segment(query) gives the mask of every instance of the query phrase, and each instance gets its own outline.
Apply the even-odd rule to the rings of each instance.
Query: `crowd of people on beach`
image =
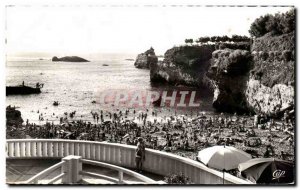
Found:
[[[175,113],[163,116],[159,111],[151,110],[136,111],[135,109],[125,109],[127,110],[107,111],[91,112],[93,122],[78,120],[71,120],[77,112],[66,113],[60,119],[59,125],[48,122],[43,125],[39,125],[31,123],[27,120],[25,125],[19,126],[8,126],[7,133],[12,139],[18,134],[22,134],[20,138],[73,139],[95,141],[106,141],[114,143],[119,143],[131,145],[137,145],[141,138],[145,147],[170,152],[188,157],[192,159],[196,159],[196,152],[210,146],[219,145],[230,145],[242,149],[250,154],[254,157],[279,157],[282,159],[293,159],[294,133],[295,120],[285,113],[283,120],[277,121],[262,114],[253,116],[224,115],[223,113],[216,115],[208,115],[202,112],[182,115]],[[39,119],[43,119],[43,115],[39,115]]]

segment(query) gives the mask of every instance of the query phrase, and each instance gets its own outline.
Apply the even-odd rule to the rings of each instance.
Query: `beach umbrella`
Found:
[[[239,164],[247,161],[251,159],[251,155],[245,152],[234,147],[228,146],[214,146],[202,150],[198,152],[198,160],[200,161],[209,167],[214,168],[220,170],[226,170],[224,171],[231,170],[237,168]]]
[[[200,162],[204,163],[208,167],[223,171],[223,184],[224,182],[224,172],[230,170],[238,168],[238,165],[251,159],[251,155],[243,151],[233,147],[229,146],[214,146],[202,150],[198,152],[198,156],[197,157]]]
[[[252,159],[246,162],[239,164],[238,168],[242,175],[243,176],[254,182],[259,183],[293,183],[294,181],[294,165],[292,162],[278,159],[274,158],[255,158],[257,159]]]

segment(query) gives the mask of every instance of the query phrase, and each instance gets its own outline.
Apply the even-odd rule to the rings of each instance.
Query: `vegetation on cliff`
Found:
[[[228,35],[220,36],[215,36],[207,37],[209,36],[203,37],[198,38],[195,42],[203,44],[205,44],[209,42],[213,43],[224,42],[249,42],[250,40],[250,38],[246,36],[236,35],[235,34],[230,37],[226,36]]]
[[[273,35],[280,35],[289,33],[295,30],[296,21],[295,14],[295,9],[293,9],[285,13],[280,14],[278,13],[274,15],[269,14],[262,16],[258,18],[251,24],[249,32],[251,36],[255,37],[259,37],[263,36],[268,33],[272,34]]]
[[[274,23],[276,19],[278,23],[274,26],[270,28],[274,29],[267,28],[269,33],[255,39],[251,47],[254,63],[251,73],[255,79],[261,81],[262,84],[269,87],[272,87],[277,84],[293,85],[295,78],[295,71],[294,73],[295,65],[295,28],[294,24],[295,20],[294,16],[294,9],[284,14],[268,15],[260,18],[263,18],[267,17],[269,21],[265,23],[266,26],[271,25],[267,23],[269,22]],[[262,22],[261,19],[259,19],[252,24],[256,24]]]
[[[290,85],[294,86],[295,74],[294,70],[295,68],[295,61],[293,57],[292,56],[292,51],[288,50],[285,50],[281,52],[280,51],[258,52],[253,52],[253,59],[254,61],[253,68],[251,71],[251,73],[254,79],[258,80],[264,85],[270,87],[272,87],[277,84],[281,84]]]
[[[213,52],[214,63],[211,67],[212,69],[216,68],[216,75],[223,74],[229,76],[236,76],[243,75],[249,71],[251,64],[252,59],[251,56],[250,52],[245,50],[238,50],[226,49],[224,50],[217,50]]]
[[[213,45],[203,45],[201,46],[184,46],[172,48],[166,51],[164,58],[165,56],[165,58],[163,62],[169,66],[176,66],[193,71],[196,71],[193,69],[197,69],[199,65],[203,63],[203,61],[206,61],[210,59],[215,48]]]
[[[250,50],[250,44],[251,40],[249,37],[245,36],[237,35],[233,35],[230,37],[229,37],[226,35],[222,36],[214,36],[208,37],[210,36],[201,37],[195,40],[191,39],[185,39],[185,43],[188,44],[192,45],[194,42],[198,45],[200,46],[205,45],[215,45],[215,49],[224,49],[228,48],[231,49],[235,49]]]
[[[200,46],[187,46],[175,47],[167,50],[164,56],[164,60],[156,64],[150,65],[150,76],[152,82],[166,82],[170,84],[179,85],[204,86],[206,86],[207,81],[206,77],[206,73],[210,64],[210,60],[212,55],[212,53],[215,49],[215,45],[204,45]]]
[[[255,39],[251,47],[251,51],[255,51],[257,52],[262,51],[266,52],[271,51],[277,51],[282,52],[280,51],[288,50],[293,51],[295,48],[295,33],[294,31],[290,33],[277,36],[274,36],[269,33],[261,37]]]

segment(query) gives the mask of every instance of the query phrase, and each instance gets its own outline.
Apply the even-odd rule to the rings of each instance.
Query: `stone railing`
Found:
[[[11,159],[42,158],[62,158],[71,155],[76,155],[80,156],[84,159],[99,161],[128,168],[135,168],[135,151],[136,147],[128,145],[104,142],[84,141],[73,140],[51,139],[11,139],[6,141],[6,156]],[[172,154],[150,149],[146,149],[146,159],[143,165],[143,169],[152,173],[165,176],[171,174],[177,174],[182,173],[189,178],[195,184],[249,184],[249,182],[226,173],[225,173],[223,182],[223,173],[219,171],[209,168],[199,162]]]
[[[126,182],[123,179],[123,175],[124,173],[137,179],[141,180],[142,183],[147,184],[162,184],[162,182],[160,181],[155,181],[147,177],[135,172],[125,168],[109,164],[101,162],[88,160],[82,159],[80,159],[81,163],[86,164],[95,165],[93,166],[98,166],[111,169],[112,170],[114,170],[118,172],[118,179],[114,179],[114,178],[98,174],[90,172],[82,171],[78,172],[78,174],[79,175],[85,175],[94,177],[99,178],[103,178],[116,183],[121,184],[131,184]],[[73,173],[77,173],[77,172],[73,172]]]
[[[63,167],[66,162],[64,161],[62,161],[50,167],[35,175],[26,181],[25,182],[15,183],[18,184],[39,184],[39,180],[41,180],[46,176],[47,176],[54,171],[59,168],[62,168],[62,172],[64,167]],[[67,175],[66,174],[64,171],[57,176],[50,180],[47,184],[52,184],[58,180],[63,178]]]
[[[52,184],[57,181],[61,179],[61,184],[80,184],[80,183],[84,176],[90,176],[96,178],[104,179],[111,182],[119,184],[130,184],[130,181],[128,182],[123,179],[124,173],[137,179],[139,179],[141,184],[153,184],[162,183],[159,181],[155,181],[147,177],[135,172],[125,168],[105,163],[102,162],[83,159],[79,156],[70,155],[61,159],[62,161],[44,170],[32,177],[28,180],[24,182],[14,183],[17,184]],[[118,178],[114,178],[109,176],[91,172],[87,171],[84,171],[82,165],[85,164],[98,166],[114,170],[118,172]],[[43,178],[47,176],[57,169],[61,167],[61,173],[48,181],[44,182]],[[39,182],[42,181],[42,183]]]

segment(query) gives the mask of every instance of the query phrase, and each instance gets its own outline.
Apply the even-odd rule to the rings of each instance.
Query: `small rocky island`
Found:
[[[89,61],[83,58],[76,56],[67,56],[59,58],[55,56],[52,58],[53,63],[54,62],[89,62]]]
[[[157,64],[158,60],[157,56],[156,56],[153,48],[151,46],[151,48],[143,53],[142,53],[138,55],[134,64],[134,65],[136,68],[149,69],[151,64]]]

